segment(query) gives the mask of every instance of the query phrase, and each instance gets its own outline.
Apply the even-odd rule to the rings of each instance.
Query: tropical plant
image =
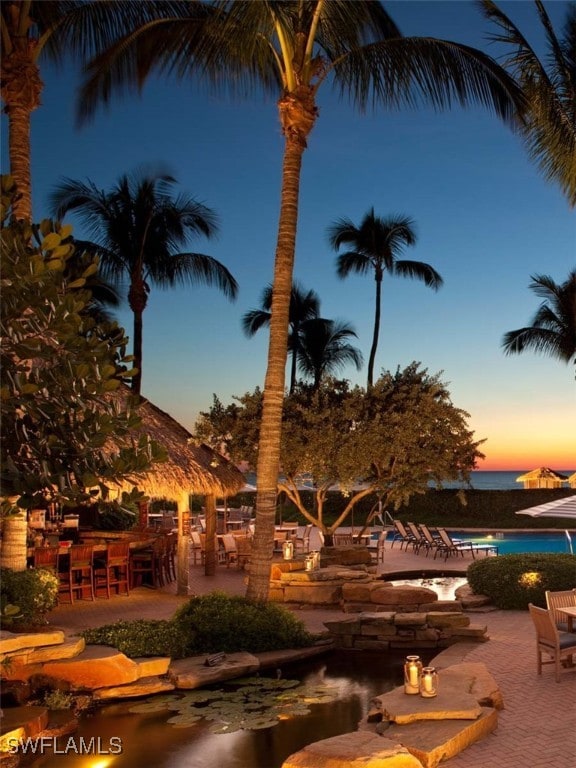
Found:
[[[0,450],[1,479],[0,494],[7,502],[1,506],[13,535],[2,537],[1,557],[7,552],[16,553],[10,567],[26,569],[26,521],[13,511],[45,506],[47,501],[75,505],[107,496],[110,484],[140,478],[156,461],[165,459],[165,450],[146,437],[134,442],[128,437],[141,423],[131,403],[121,408],[112,406],[106,398],[132,372],[130,358],[125,355],[127,340],[123,330],[115,324],[98,325],[86,311],[92,294],[83,287],[85,280],[99,268],[96,261],[87,265],[84,274],[71,281],[65,277],[67,260],[74,254],[70,227],[61,227],[46,219],[38,226],[10,219],[10,198],[14,181],[2,177],[1,280],[2,301],[0,308],[1,417]],[[117,441],[124,439],[124,445],[116,449]]]
[[[569,363],[576,360],[576,270],[573,270],[565,282],[557,285],[549,275],[533,275],[529,287],[538,296],[544,299],[533,317],[529,326],[507,332],[503,338],[502,345],[506,354],[520,353],[529,350],[551,356]]]
[[[296,281],[292,287],[289,312],[289,334],[288,343],[292,359],[291,367],[289,391],[293,393],[296,383],[297,365],[300,342],[300,329],[302,322],[318,317],[320,306],[320,300],[317,294],[312,290],[306,292]],[[270,326],[272,299],[272,284],[263,289],[261,300],[261,308],[251,310],[245,313],[242,319],[242,326],[246,335],[250,337],[263,327]]]
[[[173,190],[176,180],[166,172],[141,170],[131,176],[123,175],[109,193],[99,189],[93,183],[65,179],[57,187],[51,197],[51,204],[54,215],[61,218],[74,211],[92,239],[78,245],[99,257],[101,274],[119,287],[125,277],[129,280],[128,301],[134,317],[133,350],[136,372],[132,379],[133,392],[138,397],[141,392],[143,353],[143,317],[152,283],[161,288],[200,283],[217,287],[229,298],[236,298],[237,283],[227,268],[213,257],[197,253],[175,251],[186,244],[191,235],[201,234],[209,238],[216,232],[216,219],[213,211],[189,197],[181,195],[174,197]]]
[[[149,20],[158,14],[158,3],[144,1],[135,3],[116,0],[109,2],[87,2],[83,0],[4,0],[0,5],[1,56],[0,92],[8,119],[8,147],[10,163],[10,173],[16,182],[20,195],[14,204],[14,215],[19,219],[32,220],[30,129],[32,112],[40,106],[43,87],[40,67],[43,60],[61,66],[69,55],[83,61],[110,45],[117,37],[144,21]]]
[[[492,0],[482,0],[483,14],[499,28],[500,32],[491,35],[491,40],[504,44],[511,51],[505,58],[504,65],[514,76],[524,91],[528,106],[528,112],[521,126],[522,135],[530,158],[535,162],[546,179],[557,183],[573,208],[576,204],[576,6],[573,2],[567,5],[566,21],[561,35],[557,35],[541,0],[534,1],[546,37],[547,47],[545,58],[540,58],[515,24]]]
[[[349,343],[348,339],[358,336],[353,328],[343,321],[320,318],[313,318],[302,323],[299,338],[298,366],[301,373],[313,379],[312,389],[317,390],[324,378],[334,375],[347,364],[352,363],[359,371],[363,362],[361,351]]]
[[[413,221],[409,217],[395,216],[384,218],[375,215],[373,207],[365,216],[358,227],[352,221],[343,217],[330,226],[328,233],[331,246],[336,250],[345,245],[350,245],[353,249],[337,256],[337,273],[340,278],[345,278],[354,272],[362,275],[373,273],[376,286],[373,336],[368,365],[367,385],[372,386],[374,375],[374,366],[379,337],[381,318],[381,295],[384,273],[417,279],[436,290],[442,285],[443,281],[440,275],[428,264],[419,261],[403,260],[398,258],[405,247],[415,245],[416,237]]]
[[[247,597],[267,600],[276,508],[286,361],[302,158],[318,116],[317,98],[320,88],[331,85],[361,110],[369,106],[395,107],[425,103],[440,108],[481,103],[513,125],[523,104],[522,93],[511,77],[487,55],[466,45],[432,38],[405,38],[380,3],[366,0],[299,0],[295,2],[221,0],[210,3],[183,3],[168,7],[165,20],[141,26],[91,63],[78,101],[84,119],[92,114],[99,101],[108,102],[113,94],[139,89],[154,68],[185,78],[196,75],[242,95],[255,88],[276,95],[284,141],[282,187],[274,271],[269,341],[257,473],[256,528]]]

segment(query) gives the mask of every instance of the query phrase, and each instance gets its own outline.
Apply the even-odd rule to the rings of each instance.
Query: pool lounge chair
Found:
[[[401,521],[397,519],[393,520],[394,530],[393,537],[391,543],[391,549],[392,549],[396,541],[400,541],[400,550],[405,546],[411,545],[416,551],[417,539],[409,532]]]
[[[438,535],[449,551],[445,559],[447,558],[448,554],[454,554],[459,552],[463,555],[467,550],[471,553],[474,560],[477,553],[483,553],[487,556],[492,554],[497,556],[498,552],[498,545],[478,544],[469,541],[453,540],[450,536],[443,528],[437,528]]]
[[[427,557],[431,549],[431,544],[422,533],[417,525],[412,522],[407,522],[406,525],[410,533],[413,537],[414,541],[413,547],[416,554],[419,554],[421,549],[426,550],[426,555]]]

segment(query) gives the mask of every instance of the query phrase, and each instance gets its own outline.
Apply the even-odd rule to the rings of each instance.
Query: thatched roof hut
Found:
[[[156,464],[153,469],[139,477],[135,477],[133,483],[125,482],[120,488],[128,489],[136,485],[149,496],[161,498],[165,497],[178,500],[180,510],[188,510],[188,496],[192,493],[204,495],[227,496],[236,494],[243,486],[245,482],[244,475],[228,460],[205,444],[194,445],[191,433],[171,416],[143,397],[137,408],[137,412],[143,424],[132,432],[132,437],[137,440],[141,435],[146,435],[164,447],[168,456],[167,461]],[[111,399],[120,407],[125,407],[130,396],[129,389],[122,387],[111,395]]]
[[[570,488],[572,488],[576,489],[576,472],[574,473],[568,477],[568,484]]]
[[[547,467],[540,467],[522,475],[516,478],[516,482],[524,482],[524,489],[549,488],[561,488],[564,481],[568,480],[568,477],[557,472]]]

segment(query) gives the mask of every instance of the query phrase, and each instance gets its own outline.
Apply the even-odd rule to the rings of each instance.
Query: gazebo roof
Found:
[[[149,496],[179,499],[185,493],[209,494],[217,496],[229,496],[238,493],[245,483],[245,477],[234,464],[205,444],[194,444],[192,434],[171,416],[143,397],[136,410],[143,424],[132,432],[132,438],[136,440],[142,435],[146,435],[164,447],[168,456],[167,461],[157,463],[153,469],[138,477],[134,476],[134,482],[125,481],[120,487],[127,490],[136,485]],[[111,400],[121,407],[127,403],[130,396],[129,389],[122,387],[111,394]]]
[[[569,479],[567,477],[547,467],[540,467],[522,475],[516,478],[516,482],[523,482],[532,480],[545,479],[559,480],[560,481]]]

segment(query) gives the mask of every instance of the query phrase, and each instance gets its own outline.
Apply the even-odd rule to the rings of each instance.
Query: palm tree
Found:
[[[357,227],[348,219],[342,218],[329,227],[328,233],[329,241],[334,250],[338,250],[344,244],[352,246],[353,250],[340,254],[337,258],[337,273],[340,278],[346,278],[350,273],[367,274],[373,270],[376,287],[374,327],[368,366],[367,387],[371,387],[373,383],[374,366],[379,337],[381,310],[381,290],[384,273],[417,279],[436,290],[442,285],[443,281],[440,275],[428,264],[417,261],[397,259],[404,247],[416,244],[416,236],[413,222],[409,217],[391,216],[386,218],[376,217],[372,208]]]
[[[184,78],[194,76],[205,77],[210,83],[241,95],[257,89],[276,96],[284,141],[281,196],[275,259],[267,367],[265,379],[257,470],[256,528],[247,597],[264,602],[268,596],[275,520],[286,362],[302,158],[318,116],[317,98],[320,88],[331,85],[363,111],[368,105],[392,108],[427,103],[439,109],[459,105],[482,104],[508,122],[515,125],[519,108],[523,109],[523,97],[516,83],[494,60],[478,50],[454,42],[430,38],[405,38],[381,4],[372,0],[305,0],[278,2],[271,0],[222,0],[214,3],[172,3],[173,16],[162,21],[146,24],[91,63],[79,100],[82,117],[90,117],[99,101],[108,102],[114,92],[137,91],[154,69]],[[201,18],[201,9],[206,9],[206,19]]]
[[[138,25],[158,15],[157,4],[144,0],[137,3],[114,0],[105,3],[82,0],[5,0],[0,4],[1,60],[0,92],[8,118],[8,145],[10,164],[10,175],[14,178],[20,197],[15,201],[13,213],[17,219],[32,219],[30,131],[32,112],[40,106],[43,87],[40,68],[41,62],[47,60],[56,65],[62,64],[68,54],[84,61],[112,43],[117,37]]]
[[[143,315],[152,283],[161,288],[200,283],[216,287],[232,300],[236,297],[238,285],[226,266],[210,256],[188,252],[176,252],[176,248],[185,245],[191,235],[201,234],[209,238],[216,232],[216,216],[209,208],[184,195],[173,196],[174,178],[163,171],[147,172],[142,170],[131,176],[123,175],[110,192],[100,190],[93,184],[64,178],[50,198],[54,216],[61,218],[70,211],[75,212],[86,229],[91,240],[79,242],[80,247],[99,256],[102,276],[119,286],[124,278],[129,280],[128,301],[134,316],[133,351],[137,371],[132,381],[133,392],[139,396],[141,391]]]
[[[529,350],[551,356],[569,363],[576,360],[576,270],[572,270],[563,284],[556,284],[548,275],[533,275],[529,287],[538,296],[544,300],[534,315],[529,326],[508,332],[503,337],[502,346],[506,354],[515,354]]]
[[[525,92],[529,106],[525,121],[521,127],[524,140],[530,158],[535,161],[546,179],[558,183],[573,208],[576,203],[576,4],[568,4],[565,24],[561,37],[556,34],[541,0],[535,0],[536,8],[546,35],[547,47],[546,58],[541,60],[520,31],[505,13],[491,0],[482,0],[483,14],[501,30],[498,34],[491,35],[491,40],[506,44],[512,50],[505,61],[505,65],[514,76]]]
[[[296,281],[292,287],[289,314],[289,338],[288,342],[292,358],[289,393],[293,393],[296,382],[297,361],[299,352],[300,325],[305,321],[317,317],[320,309],[320,300],[317,294],[312,290],[306,292]],[[253,309],[245,313],[242,319],[242,326],[245,334],[250,337],[263,327],[270,326],[272,299],[272,284],[263,289],[261,300],[261,309]]]
[[[318,390],[323,379],[336,373],[347,364],[352,363],[359,371],[363,363],[363,358],[359,349],[348,343],[348,339],[358,336],[353,328],[343,321],[320,318],[314,318],[302,322],[299,346],[298,365],[300,372],[313,379],[312,390]]]

